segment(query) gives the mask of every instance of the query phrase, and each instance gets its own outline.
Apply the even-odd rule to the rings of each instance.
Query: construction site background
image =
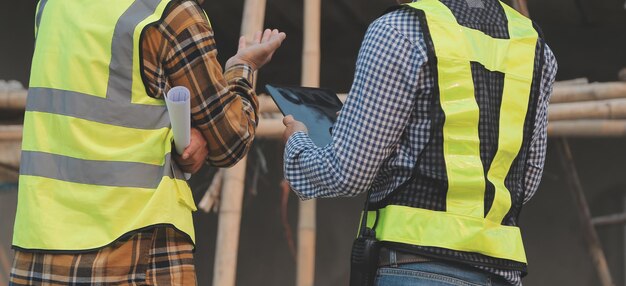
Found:
[[[626,66],[626,12],[623,0],[542,0],[528,2],[531,16],[542,28],[548,43],[556,54],[559,64],[558,81],[584,77],[593,82],[617,81],[619,71]],[[525,208],[521,216],[521,223],[530,266],[525,285],[600,285],[584,241],[577,208],[564,180],[564,173],[555,150],[555,144],[551,140],[542,184],[536,196]],[[295,285],[295,263],[289,249],[281,219],[282,146],[273,140],[259,139],[251,153],[243,211],[237,275],[237,285],[285,285]],[[344,93],[350,88],[357,53],[367,25],[396,1],[390,0],[323,0],[322,5],[322,52],[321,85]],[[575,138],[570,140],[575,161],[593,216],[626,212],[626,137],[608,137],[604,138]],[[349,253],[363,200],[363,196],[354,199],[318,200],[316,266],[315,285],[346,285],[349,273]],[[33,43],[35,1],[13,1],[0,10],[0,35],[5,35],[0,45],[0,79],[16,79],[27,89]],[[269,83],[299,85],[302,44],[302,1],[270,0],[267,4],[266,27],[278,27],[289,35],[287,40],[272,62],[259,74],[259,86]],[[203,5],[214,26],[222,64],[235,52],[243,7],[243,0],[223,1],[207,1]],[[198,240],[196,257],[199,285],[211,285],[217,223],[217,215],[198,212],[194,215]],[[626,228],[622,225],[597,227],[615,285],[626,285]],[[9,171],[3,171],[7,182],[0,182],[0,248],[9,253],[17,193],[14,180]],[[191,180],[196,201],[200,200],[215,170],[206,167],[201,174]],[[294,230],[297,219],[297,198],[290,194],[288,206],[288,221]],[[20,113],[4,112],[0,114],[0,124],[20,124]],[[266,159],[268,174],[263,174],[260,157]],[[261,174],[256,181],[253,174]]]

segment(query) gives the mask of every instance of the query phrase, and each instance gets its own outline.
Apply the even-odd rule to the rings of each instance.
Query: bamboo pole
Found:
[[[549,105],[549,121],[562,120],[589,119],[626,119],[626,99],[614,99],[612,100],[604,100],[585,102],[563,103]]]
[[[282,137],[285,127],[282,122],[282,115],[280,118],[276,118],[272,119],[265,118],[261,119],[257,128],[256,132],[256,136],[260,138],[279,139]]]
[[[22,125],[0,125],[0,142],[3,141],[12,141],[21,140],[23,128]]]
[[[20,82],[14,80],[8,81],[0,80],[0,109],[13,110],[22,110],[25,108],[27,91],[25,90]]]
[[[0,244],[0,265],[2,269],[0,269],[0,280],[0,284],[4,281],[8,281],[10,276],[11,268],[11,264],[9,260],[9,258],[3,244]],[[6,274],[6,280],[1,280],[4,279],[1,274],[2,272]]]
[[[300,201],[298,224],[297,265],[296,286],[313,286],[315,273],[316,226],[316,200]],[[303,86],[315,87],[319,87],[320,81],[320,67],[321,53],[320,49],[321,23],[321,0],[304,0],[304,19],[303,23],[304,31],[304,35],[302,65],[302,77],[301,82]]]
[[[556,88],[557,87],[559,87],[571,85],[580,85],[589,84],[589,80],[586,78],[577,78],[573,79],[555,82],[553,86]]]
[[[515,9],[522,14],[527,17],[530,18],[529,10],[527,6],[527,1],[525,0],[512,0],[513,8]]]
[[[22,89],[23,90],[4,90],[0,91],[0,109],[13,110],[24,110],[26,105],[27,91]]]
[[[198,208],[202,210],[206,213],[213,211],[216,213],[219,212],[219,204],[221,195],[223,178],[224,169],[218,169],[213,178],[212,181],[200,202],[198,204]]]
[[[591,215],[579,177],[576,169],[574,160],[567,139],[562,139],[558,141],[558,150],[561,163],[565,173],[567,184],[575,200],[579,210],[578,212],[581,223],[584,238],[597,273],[603,286],[614,286],[610,272],[602,246],[591,220]]]
[[[243,158],[239,163],[224,172],[222,198],[220,202],[218,228],[213,281],[213,285],[218,286],[235,286],[240,227],[246,166],[246,158]]]
[[[216,250],[214,269],[213,286],[235,286],[241,218],[241,212],[245,182],[245,175],[247,162],[247,156],[233,167],[224,171],[223,180],[222,198],[220,204]],[[244,7],[241,34],[251,40],[255,32],[263,30],[266,5],[266,0],[245,0]],[[256,82],[252,84],[256,87]]]
[[[624,82],[626,82],[626,68],[622,68],[618,74],[618,77],[619,81]]]
[[[621,214],[608,215],[606,216],[596,217],[591,220],[594,225],[597,226],[613,225],[618,224],[626,224],[626,212]]]
[[[593,83],[586,85],[578,85],[562,86],[555,88],[551,99],[551,103],[559,103],[585,101],[600,100],[622,98],[626,98],[626,83],[616,82],[612,82],[610,83]]]
[[[570,121],[560,121],[550,122],[548,126],[548,135],[552,137],[619,137],[626,136],[626,120],[572,120]]]

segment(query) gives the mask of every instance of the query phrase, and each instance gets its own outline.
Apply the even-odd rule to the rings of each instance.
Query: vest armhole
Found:
[[[171,12],[172,6],[179,3],[176,1],[170,1],[165,8],[161,16],[158,20],[147,25],[143,27],[140,36],[138,48],[139,59],[139,66],[141,79],[144,86],[145,91],[148,96],[154,98],[158,98],[158,95],[151,91],[149,87],[148,81],[145,70],[144,57],[143,45],[146,33],[149,28],[155,27],[163,23],[166,16]],[[163,97],[164,100],[164,94]]]

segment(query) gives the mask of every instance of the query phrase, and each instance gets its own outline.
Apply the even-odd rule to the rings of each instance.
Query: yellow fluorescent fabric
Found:
[[[508,20],[510,39],[495,39],[481,32],[459,25],[451,11],[438,0],[421,0],[407,5],[424,11],[434,47],[437,63],[440,103],[445,115],[443,130],[443,149],[448,179],[448,187],[445,212],[433,211],[392,205],[380,210],[376,232],[380,240],[474,252],[494,257],[527,263],[519,228],[502,225],[502,221],[511,208],[511,195],[505,184],[505,180],[522,145],[524,125],[529,102],[534,66],[535,51],[538,35],[530,21],[502,3]],[[479,107],[476,101],[470,62],[478,62],[489,70],[504,73],[504,86],[500,114],[498,148],[491,166],[487,173],[487,178],[495,187],[494,201],[489,213],[485,216],[484,204],[486,183],[484,168],[480,157],[479,118]],[[367,220],[371,225],[374,221],[374,217]]]
[[[48,0],[45,6],[45,17],[42,17],[41,26],[45,28],[45,33],[38,33],[38,37],[32,64],[32,70],[40,71],[31,74],[29,87],[47,87],[65,90],[70,90],[105,98],[109,71],[109,63],[111,59],[111,43],[116,22],[132,3],[132,1],[119,0],[109,1],[82,1],[80,10],[76,8],[75,1],[68,1]],[[65,27],[55,26],[55,20],[62,17],[69,17],[77,20]],[[104,80],[93,81],[93,77],[101,78]]]
[[[141,74],[141,68],[140,61],[138,60],[133,62],[132,86],[133,94],[131,101],[134,104],[157,105],[165,105],[164,101],[147,96],[140,96],[146,93]],[[145,19],[139,23],[134,32],[133,42],[135,47],[140,47],[141,34],[146,25],[159,21],[163,12],[170,2],[168,1],[162,1],[157,7],[155,13]],[[140,58],[139,49],[133,49],[133,58],[138,59]]]
[[[19,196],[13,243],[17,248],[37,250],[80,250],[95,249],[109,244],[126,233],[145,227],[160,224],[170,224],[194,238],[193,222],[191,212],[196,208],[189,186],[181,177],[182,173],[170,159],[172,134],[167,115],[163,102],[149,97],[141,79],[139,50],[141,33],[145,27],[159,20],[170,0],[121,0],[99,1],[71,0],[49,0],[39,9],[44,15],[37,32],[36,47],[32,65],[28,107],[26,112],[22,146],[24,158],[19,179]]]
[[[437,247],[484,254],[490,256],[526,263],[526,257],[519,228],[497,224],[485,219],[459,215],[447,212],[440,212],[402,206],[391,205],[379,210],[376,236],[381,241],[389,241],[415,245]],[[368,216],[368,226],[373,227],[374,221]]]
[[[494,200],[490,211],[487,216],[488,220],[497,223],[501,223],[511,207],[511,195],[505,184],[505,179],[522,145],[524,124],[530,96],[520,96],[530,94],[534,63],[534,57],[535,47],[538,36],[534,29],[522,29],[521,27],[528,26],[532,27],[530,20],[513,16],[514,12],[510,7],[505,7],[505,12],[509,21],[509,31],[511,31],[511,37],[516,39],[515,44],[510,45],[510,51],[507,55],[506,67],[510,66],[515,68],[509,76],[508,70],[505,78],[500,119],[499,146],[488,174],[488,178],[495,186]]]
[[[24,129],[24,138],[39,138],[43,140],[24,140],[21,150],[30,151],[37,151],[68,156],[79,159],[109,161],[134,162],[156,165],[163,165],[165,155],[171,151],[171,143],[172,134],[169,128],[150,130],[137,129],[111,125],[62,115],[31,111],[25,113],[25,120],[33,127]],[[58,140],[44,139],[45,138],[59,138]]]
[[[32,176],[21,176],[19,183],[21,188],[27,188],[28,192],[19,191],[17,200],[29,202],[28,208],[18,208],[15,227],[20,230],[15,233],[13,244],[23,248],[34,249],[52,249],[75,250],[91,249],[105,246],[129,231],[157,224],[170,223],[194,238],[192,218],[190,208],[181,208],[175,185],[177,181],[164,176],[158,189],[147,189],[88,185]],[[146,215],[136,213],[136,209],[141,209]],[[41,208],[55,211],[42,212]],[[76,198],[81,198],[80,203],[76,203]],[[67,233],[76,234],[70,236],[62,235]],[[41,233],[51,234],[41,237]]]

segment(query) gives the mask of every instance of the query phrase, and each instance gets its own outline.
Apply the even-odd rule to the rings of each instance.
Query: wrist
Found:
[[[225,68],[227,70],[235,66],[240,65],[244,65],[248,66],[254,71],[258,70],[257,69],[257,67],[252,63],[248,61],[242,59],[236,56],[232,56],[226,63]]]

